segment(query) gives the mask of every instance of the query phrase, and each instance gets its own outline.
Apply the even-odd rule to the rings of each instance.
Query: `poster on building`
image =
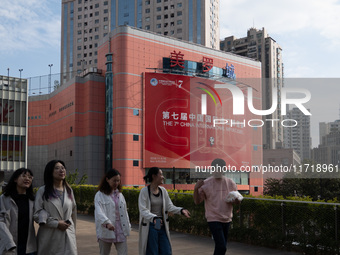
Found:
[[[20,137],[16,136],[15,137],[11,135],[11,136],[4,135],[2,136],[1,145],[1,161],[18,161],[24,158],[24,148],[23,141],[20,140]]]
[[[0,103],[0,124],[11,124],[14,120],[14,101],[10,100],[1,100]],[[4,102],[1,102],[2,101]]]
[[[222,158],[230,165],[237,169],[244,165],[249,165],[252,159],[252,137],[254,128],[248,125],[251,115],[248,109],[245,105],[247,100],[242,99],[243,113],[235,115],[233,111],[233,93],[225,87],[236,88],[236,84],[226,84],[222,82],[205,78],[163,73],[145,73],[144,106],[144,167],[158,166],[164,168],[194,168],[198,166],[209,166],[212,160],[216,158]]]

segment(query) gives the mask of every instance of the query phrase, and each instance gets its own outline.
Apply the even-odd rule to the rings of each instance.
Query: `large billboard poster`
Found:
[[[243,114],[234,115],[233,108],[233,96],[230,90],[223,87],[226,83],[204,78],[171,74],[145,73],[144,106],[144,168],[155,166],[166,168],[194,168],[198,166],[209,166],[212,160],[216,158],[223,158],[227,164],[237,169],[244,165],[251,165],[253,127],[249,126],[247,121],[251,119],[251,114],[245,104]],[[260,99],[254,106],[261,106]],[[238,86],[232,82],[228,85]]]

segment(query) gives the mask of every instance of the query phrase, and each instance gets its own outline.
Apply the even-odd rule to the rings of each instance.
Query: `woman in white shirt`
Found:
[[[126,237],[129,236],[131,226],[129,220],[125,198],[121,192],[122,187],[121,184],[121,174],[115,169],[113,169],[108,171],[102,179],[98,187],[98,191],[95,196],[95,214],[96,232],[99,244],[100,252],[101,255],[106,255],[110,254],[112,244],[114,242],[118,255],[127,255],[127,242]]]
[[[165,188],[159,185],[163,184],[164,178],[162,170],[157,167],[153,167],[149,169],[148,173],[144,178],[145,182],[150,182],[149,186],[145,187],[140,191],[139,198],[140,225],[139,226],[139,255],[170,255],[172,254],[170,238],[168,213],[182,214],[188,218],[190,217],[189,211],[183,208],[174,206]]]

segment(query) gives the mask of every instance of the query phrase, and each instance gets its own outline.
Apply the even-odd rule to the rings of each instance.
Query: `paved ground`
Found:
[[[212,239],[207,237],[200,237],[192,235],[175,232],[171,232],[173,255],[208,255],[213,254],[214,247],[214,243]],[[99,254],[99,247],[96,239],[94,219],[93,216],[83,215],[78,215],[77,224],[77,233],[78,255],[90,255]],[[235,242],[228,242],[228,248],[227,255],[261,255],[265,254],[282,255],[295,255],[298,253],[293,253],[276,250],[260,247],[252,246]],[[132,232],[128,239],[128,255],[138,255],[138,226],[132,226]],[[115,249],[112,249],[111,254],[116,254]]]

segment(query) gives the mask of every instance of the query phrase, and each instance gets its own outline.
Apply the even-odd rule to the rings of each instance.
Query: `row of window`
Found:
[[[88,1],[92,2],[92,0],[88,0],[90,1],[86,0],[82,1],[84,0],[78,0],[78,4],[82,4],[83,1],[85,5],[86,3],[90,2]],[[103,5],[105,6],[108,5],[108,1],[104,1]],[[99,6],[99,4],[95,4],[95,8],[98,8]]]
[[[177,11],[177,16],[182,16],[182,11]],[[171,13],[170,16],[172,18],[176,17],[175,16],[175,13]],[[169,14],[165,14],[164,17],[165,19],[169,18]],[[145,13],[150,13],[150,9],[145,9]]]
[[[164,11],[169,10],[169,6],[164,6],[163,9]],[[177,3],[177,8],[181,8],[182,7],[182,3]],[[157,7],[156,9],[157,11],[161,11],[162,9],[162,7]],[[175,9],[175,5],[170,5],[170,9]],[[146,5],[150,5],[150,1],[146,1]]]

